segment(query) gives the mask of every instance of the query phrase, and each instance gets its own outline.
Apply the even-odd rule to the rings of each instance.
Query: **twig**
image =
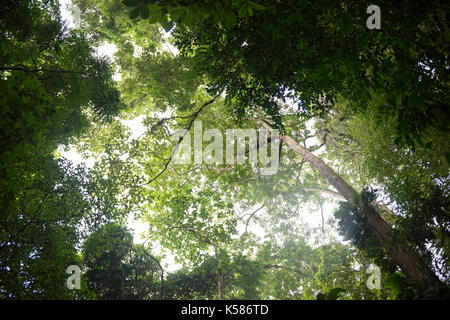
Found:
[[[249,218],[247,219],[246,224],[245,230],[243,234],[242,234],[240,238],[242,239],[243,236],[248,233],[248,228],[250,220],[252,219],[255,214],[263,208],[264,208],[265,204],[265,201],[260,207],[251,213]]]

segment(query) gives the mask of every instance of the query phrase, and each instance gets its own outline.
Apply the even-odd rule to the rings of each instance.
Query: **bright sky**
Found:
[[[136,219],[131,215],[128,220],[128,227],[132,229],[135,243],[143,243],[146,239],[141,235],[146,232],[148,225]],[[131,132],[131,138],[136,138],[145,132],[145,128],[142,123],[144,116],[140,116],[134,119],[121,121],[122,123],[130,128]],[[87,167],[92,167],[96,161],[91,158],[84,159],[81,155],[74,150],[64,151],[60,149],[60,153],[65,157],[71,160],[75,164],[85,163]],[[67,6],[71,4],[71,0],[59,0],[60,4],[62,19],[66,21],[70,29],[75,27],[74,19],[67,8]],[[113,59],[114,53],[118,50],[114,44],[104,43],[103,45],[97,48],[97,54],[101,56],[105,55]],[[167,253],[167,258],[163,259],[161,262],[166,271],[171,272],[178,269],[182,266],[175,263],[173,255]],[[113,80],[120,81],[120,74],[116,74],[113,76]],[[157,251],[158,247],[153,249]]]
[[[321,228],[322,222],[320,211],[310,209],[302,211],[302,218],[311,228]],[[128,227],[134,230],[134,239],[135,243],[141,243],[145,240],[140,235],[147,230],[147,225],[129,216],[129,220]],[[132,133],[132,139],[139,136],[146,130],[142,124],[143,116],[140,116],[132,120],[122,121],[123,124],[129,127]],[[65,151],[60,150],[60,153],[65,157],[71,160],[74,164],[78,164],[84,162],[88,167],[92,167],[94,163],[94,159],[83,159],[75,150]],[[67,6],[72,2],[69,0],[59,0],[61,7],[61,13],[63,20],[66,20],[69,28],[74,28],[75,26],[73,18],[67,9]],[[105,43],[97,49],[97,54],[100,56],[105,55],[113,59],[113,55],[118,50],[114,44]],[[331,202],[326,202],[323,206],[323,210],[325,223],[331,215],[335,207],[335,204]],[[169,272],[178,269],[181,265],[176,265],[172,256],[168,255],[167,259],[164,260],[163,263]],[[264,236],[264,232],[262,227],[255,224],[250,224],[252,232],[253,232],[263,239]],[[238,228],[241,233],[245,230],[245,227],[242,223]],[[120,82],[120,74],[116,74],[113,79]],[[169,46],[172,52],[177,52],[173,46]]]
[[[94,165],[95,160],[91,158],[83,159],[81,155],[74,150],[66,151],[60,150],[60,153],[65,157],[69,159],[75,164],[79,164],[83,161],[89,168]],[[142,116],[132,120],[122,121],[122,123],[129,127],[132,132],[132,138],[138,137],[146,130],[142,124],[143,115]],[[71,4],[71,0],[59,0],[62,18],[68,23],[68,28],[74,28],[75,26],[74,19],[67,8],[67,6]],[[144,241],[139,235],[146,230],[146,225],[130,217],[129,226],[130,228],[134,229],[134,241],[139,243]],[[105,55],[113,59],[113,56],[117,49],[115,45],[110,43],[105,43],[97,49],[97,54],[101,56]],[[116,74],[114,78],[116,81],[120,80],[120,74]]]

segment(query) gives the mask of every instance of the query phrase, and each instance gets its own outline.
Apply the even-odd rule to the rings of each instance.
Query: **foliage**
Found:
[[[97,299],[150,299],[158,297],[160,284],[159,283],[159,269],[152,257],[146,251],[145,247],[141,245],[134,245],[131,233],[122,226],[115,224],[107,224],[97,230],[88,237],[83,245],[83,265],[85,269],[84,278],[89,289],[94,292]]]
[[[337,300],[339,296],[340,293],[345,292],[345,289],[339,288],[335,288],[331,290],[330,291],[330,292],[326,294],[322,293],[317,294],[317,300]]]
[[[200,22],[182,21],[173,32],[181,54],[193,56],[199,72],[208,76],[211,92],[220,92],[226,89],[228,98],[241,116],[261,107],[280,126],[277,100],[295,99],[299,115],[304,116],[324,113],[340,94],[350,101],[352,110],[363,113],[375,95],[383,95],[387,103],[375,111],[381,119],[394,119],[396,123],[396,142],[405,141],[412,145],[423,137],[426,130],[431,126],[444,131],[448,130],[448,79],[446,73],[448,62],[444,43],[448,36],[448,29],[445,22],[445,13],[449,8],[445,1],[436,1],[431,5],[427,2],[408,1],[398,5],[389,1],[377,3],[383,10],[383,29],[371,32],[365,25],[367,5],[363,2],[347,3],[320,1],[303,1],[299,3],[284,1],[273,3],[258,14],[239,17],[232,23],[227,23],[225,17],[219,22],[211,17]],[[208,10],[208,4],[179,6],[173,1],[168,4],[186,12]],[[231,11],[235,5],[245,6],[243,1],[229,1],[222,4]]]
[[[71,9],[77,15],[76,28],[68,31],[62,23],[57,1],[18,1],[3,1],[0,5],[1,91],[0,108],[0,297],[4,299],[288,299],[411,299],[419,297],[407,272],[403,273],[390,249],[400,245],[418,258],[420,265],[438,275],[443,285],[448,285],[448,74],[446,2],[405,1],[401,4],[381,0],[382,30],[366,29],[366,2],[228,0],[224,1],[75,0]],[[263,126],[281,129],[283,143],[278,146],[280,165],[274,175],[261,175],[262,161],[251,163],[247,144],[242,163],[198,163],[194,153],[184,165],[174,162],[174,151],[199,129],[203,133],[211,128],[224,135],[230,129],[259,129]],[[393,231],[390,243],[379,243],[364,211],[364,205]],[[69,146],[96,162],[91,168],[76,166],[59,156],[56,149]],[[69,291],[65,286],[65,267],[73,264],[83,266],[82,290]],[[135,244],[126,224],[130,216],[140,217],[147,227],[145,244]],[[375,264],[382,267],[382,289],[367,288],[368,270]],[[96,56],[94,46],[115,45],[114,59]],[[342,201],[333,219],[326,220],[328,209],[345,195],[350,204]],[[169,272],[165,259],[172,254],[182,269]],[[309,210],[318,214],[322,224],[313,223],[305,216]],[[354,198],[345,193],[333,179],[348,185]],[[126,126],[140,122],[141,132]],[[273,146],[271,139],[257,149]],[[176,136],[182,128],[186,135]],[[343,240],[334,231],[339,228]]]
[[[1,146],[0,151],[0,203],[1,297],[5,299],[73,298],[78,295],[67,290],[65,283],[67,266],[79,263],[77,247],[84,233],[110,219],[117,214],[113,205],[105,200],[98,191],[102,181],[100,176],[86,172],[86,168],[74,166],[65,159],[55,160],[54,152],[58,146],[70,143],[73,136],[81,133],[89,124],[87,113],[98,118],[107,118],[115,114],[121,106],[117,92],[111,79],[111,69],[107,61],[97,58],[87,38],[82,34],[67,31],[61,21],[58,4],[53,1],[3,1],[0,6],[0,45],[2,54],[0,58],[0,87],[2,94],[0,101],[1,128],[0,133]],[[108,104],[99,94],[108,93]],[[83,231],[82,224],[87,224]]]
[[[446,159],[446,150],[448,150],[448,135],[435,129],[429,129],[423,142],[429,147],[417,146],[413,148],[406,145],[399,145],[394,142],[395,122],[383,121],[381,126],[371,108],[362,116],[350,112],[344,100],[340,102],[334,112],[316,125],[327,145],[327,157],[339,163],[340,170],[347,173],[360,186],[375,185],[379,190],[376,201],[385,201],[389,208],[379,211],[390,224],[395,226],[395,241],[404,241],[414,247],[425,263],[432,266],[443,279],[448,278],[448,246],[449,218],[448,189],[448,163]],[[381,104],[385,101],[381,98],[372,103]]]
[[[79,261],[76,248],[79,238],[76,226],[86,215],[89,205],[82,195],[88,187],[84,179],[88,178],[82,167],[74,168],[66,161],[62,161],[59,165],[52,158],[35,156],[26,158],[16,164],[15,178],[10,180],[11,192],[2,192],[2,208],[0,254],[1,283],[0,288],[0,294],[3,299],[31,299],[42,298],[51,299],[72,297],[71,293],[65,288],[66,267]]]
[[[386,298],[387,294],[385,290],[369,290],[365,283],[369,277],[367,270],[371,262],[352,247],[336,242],[332,242],[316,247],[310,245],[303,239],[299,239],[297,234],[294,239],[290,239],[280,245],[273,245],[268,240],[258,252],[258,260],[267,269],[261,282],[265,285],[261,287],[263,299],[327,299],[336,300],[337,298],[344,299],[370,300]]]
[[[174,272],[168,275],[166,279],[164,299],[207,299],[214,298],[217,294],[217,279],[216,274],[217,262],[214,257],[204,257],[204,261],[198,266],[191,270],[183,269]]]

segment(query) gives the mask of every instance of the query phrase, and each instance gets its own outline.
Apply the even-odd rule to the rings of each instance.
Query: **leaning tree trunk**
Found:
[[[431,269],[420,260],[416,253],[411,250],[406,244],[398,244],[394,246],[389,245],[392,239],[393,231],[390,225],[383,219],[375,208],[371,205],[366,205],[360,200],[356,203],[356,191],[339,175],[323,161],[308,150],[300,145],[292,137],[280,135],[280,140],[288,145],[292,150],[298,154],[314,168],[318,170],[325,179],[351,204],[367,217],[366,221],[368,229],[374,234],[378,242],[399,266],[408,279],[410,283],[418,292],[421,298],[426,299],[440,299],[439,293],[440,289],[447,290],[445,285],[441,282]],[[272,128],[266,121],[259,122],[270,131]]]

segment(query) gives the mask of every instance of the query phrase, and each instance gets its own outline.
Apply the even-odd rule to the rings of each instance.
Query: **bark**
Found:
[[[159,299],[162,300],[163,298],[164,276],[164,271],[161,267],[160,285],[159,292]]]
[[[218,277],[217,281],[218,287],[218,296],[219,300],[223,300],[223,290],[224,278],[223,274],[222,265],[220,257],[220,254],[216,245],[213,244],[214,250],[215,255],[218,262]]]
[[[280,136],[280,140],[285,143],[305,160],[314,168],[320,172],[325,179],[351,204],[367,217],[367,228],[374,234],[377,241],[386,251],[398,265],[407,277],[411,285],[415,288],[422,299],[440,299],[439,292],[448,292],[448,288],[443,284],[429,267],[422,262],[414,251],[404,244],[391,245],[393,231],[390,225],[383,219],[375,208],[371,205],[367,206],[360,199],[357,203],[357,192],[340,176],[322,160],[300,145],[290,136]],[[270,131],[272,128],[266,121],[259,122]]]

